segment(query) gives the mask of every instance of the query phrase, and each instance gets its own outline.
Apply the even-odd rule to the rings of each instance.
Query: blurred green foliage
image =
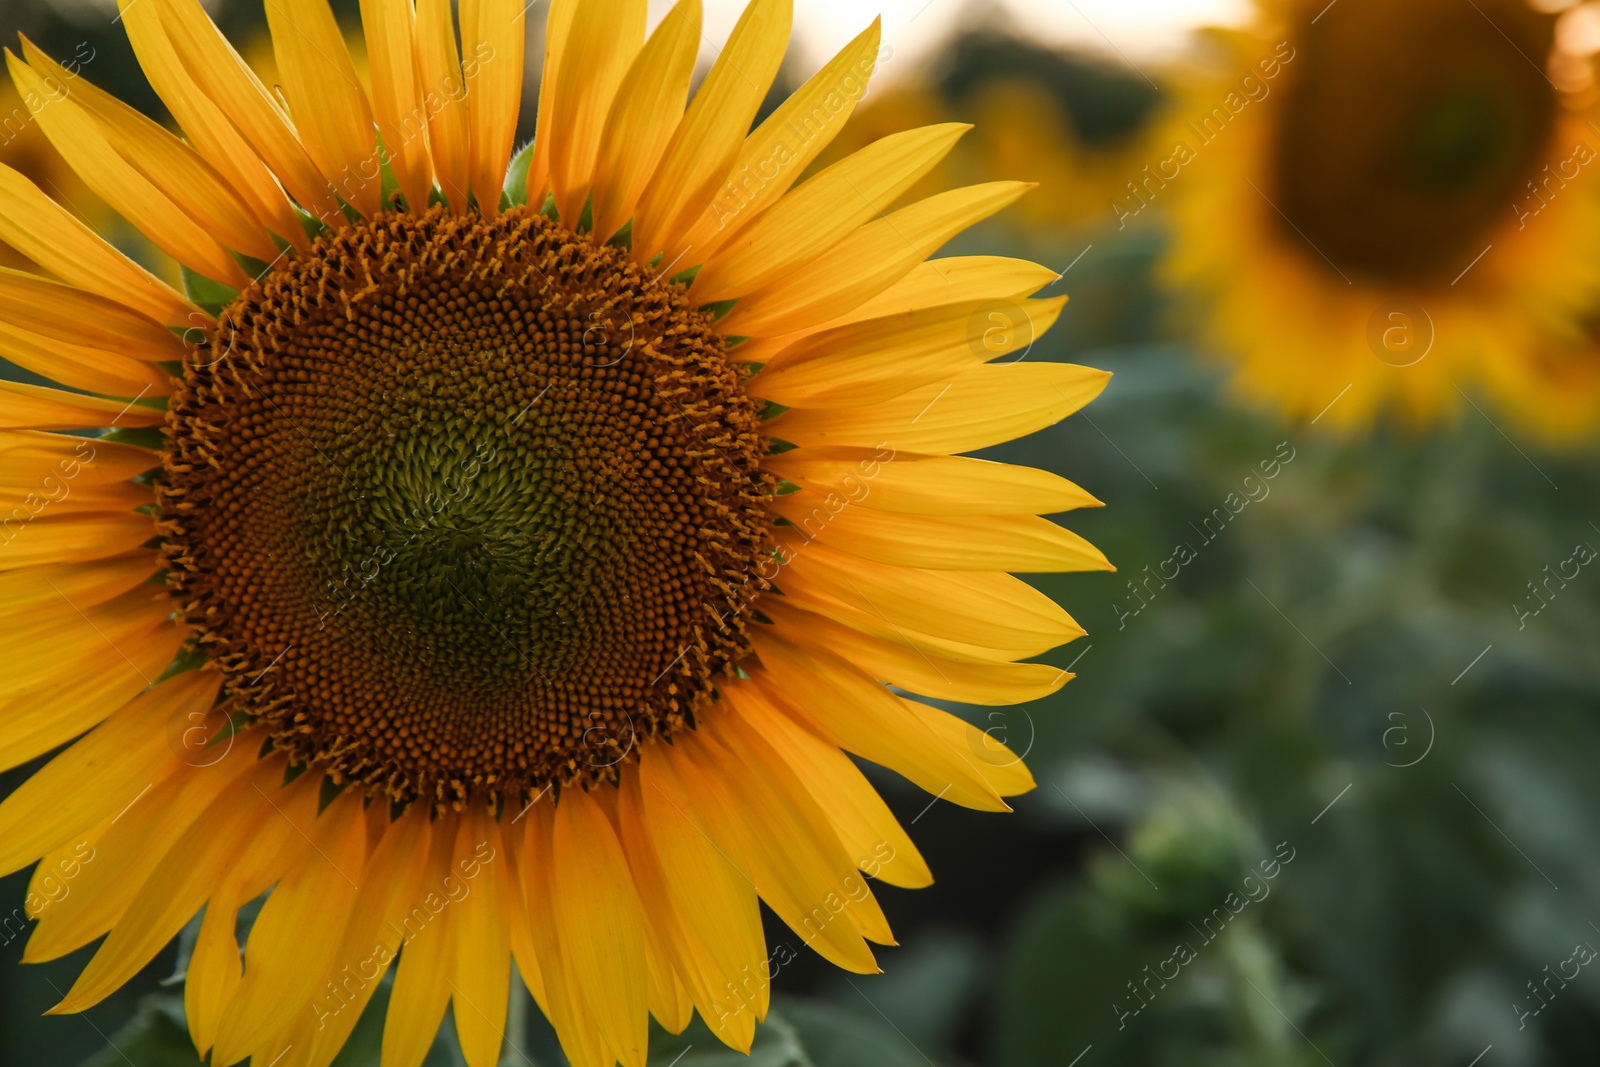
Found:
[[[885,908],[905,947],[882,951],[882,976],[845,978],[805,958],[775,976],[776,1006],[749,1061],[725,1052],[698,1024],[680,1038],[657,1033],[651,1063],[681,1067],[907,1067],[977,1063],[1001,1067],[1460,1067],[1471,1062],[1547,1067],[1593,1062],[1600,1043],[1600,975],[1549,982],[1579,943],[1600,944],[1600,568],[1543,586],[1580,543],[1600,546],[1600,465],[1595,454],[1541,455],[1468,409],[1459,426],[1422,439],[1381,431],[1370,441],[1345,441],[1237,409],[1150,278],[1163,238],[1153,214],[1122,232],[1020,233],[998,222],[947,250],[1027,256],[1065,270],[1068,313],[1026,358],[1076,361],[1117,372],[1105,396],[1082,415],[992,455],[1059,471],[1111,505],[1064,519],[1109,553],[1120,573],[1040,579],[1091,633],[1048,659],[1080,676],[1059,695],[1028,708],[968,710],[973,722],[1025,753],[1041,787],[1004,820],[936,805],[888,775],[877,780],[932,861],[939,884],[915,895],[883,890]],[[158,983],[181,966],[171,951],[131,986],[84,1016],[41,1018],[87,957],[20,968],[20,939],[0,948],[0,1064],[163,1067],[196,1061],[181,1023],[181,997]],[[946,67],[952,85],[965,85],[1019,55],[1061,94],[1088,141],[1126,128],[1149,108],[1144,85],[1092,63],[1062,63],[985,39]],[[512,1015],[506,1063],[560,1064],[552,1033],[523,994]],[[98,28],[108,58],[94,75],[145,107],[150,101],[111,29]],[[384,994],[379,994],[338,1065],[376,1065]],[[28,13],[46,42],[79,40],[85,30]],[[428,1067],[459,1064],[447,1022]],[[1220,527],[1206,521],[1241,492],[1259,496]],[[5,913],[21,904],[25,876],[0,880]],[[1186,543],[1194,556],[1171,578],[1162,569]],[[4,793],[29,771],[0,776]]]

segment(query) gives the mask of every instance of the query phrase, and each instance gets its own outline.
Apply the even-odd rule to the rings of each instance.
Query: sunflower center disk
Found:
[[[614,248],[597,247],[543,218],[519,210],[494,222],[431,215],[386,215],[333,236],[238,299],[224,314],[211,351],[199,353],[172,408],[162,501],[173,581],[183,608],[247,710],[273,727],[275,743],[336,776],[403,799],[459,800],[476,791],[517,798],[559,782],[598,778],[630,755],[638,738],[683,726],[716,678],[747,651],[744,633],[768,526],[759,416],[709,319]]]
[[[1279,206],[1301,233],[1287,232],[1288,240],[1308,240],[1342,271],[1380,282],[1448,283],[1493,239],[1490,231],[1513,218],[1512,207],[1530,195],[1526,182],[1540,180],[1560,103],[1542,68],[1552,51],[1554,20],[1519,0],[1479,0],[1477,6],[1452,0],[1344,0],[1299,33],[1296,58],[1287,66],[1286,109],[1275,149]]]

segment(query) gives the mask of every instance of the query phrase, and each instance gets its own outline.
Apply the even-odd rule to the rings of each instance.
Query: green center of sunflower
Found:
[[[519,210],[492,222],[439,213],[383,216],[323,239],[225,310],[211,348],[196,354],[172,406],[161,500],[173,583],[188,618],[248,713],[269,725],[276,745],[335,776],[402,799],[458,800],[475,791],[520,798],[559,782],[598,778],[632,754],[639,738],[685,726],[717,677],[741,658],[769,522],[759,415],[709,318],[689,305],[684,290],[537,215]]]
[[[1301,234],[1287,233],[1291,240],[1307,239],[1342,271],[1386,283],[1447,283],[1492,241],[1495,228],[1514,220],[1513,207],[1529,197],[1528,181],[1540,181],[1560,103],[1543,69],[1552,51],[1554,20],[1518,0],[1342,0],[1299,28],[1296,58],[1286,66],[1285,107],[1275,145],[1277,203]],[[1306,8],[1308,19],[1323,7],[1314,2]]]

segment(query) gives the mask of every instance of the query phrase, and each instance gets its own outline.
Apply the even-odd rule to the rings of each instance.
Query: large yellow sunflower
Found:
[[[420,1064],[448,1006],[471,1067],[497,1062],[513,959],[577,1066],[644,1063],[648,1015],[675,1032],[697,1011],[728,1045],[747,1050],[769,994],[758,898],[828,961],[865,973],[891,935],[865,878],[922,887],[931,873],[847,752],[895,770],[938,797],[989,811],[1032,784],[1019,760],[960,719],[901,694],[1001,705],[1052,693],[1068,676],[1026,660],[1081,634],[1065,611],[1009,573],[1104,569],[1101,553],[1043,516],[1096,502],[1058,476],[959,456],[1049,425],[1092,399],[1106,374],[1014,358],[1060,311],[1051,270],[1014,259],[928,257],[957,232],[1015,201],[1027,185],[989,183],[894,207],[965,131],[941,125],[886,137],[796,186],[860,99],[880,46],[875,24],[751,132],[788,42],[790,0],[754,0],[690,101],[702,21],[698,0],[683,0],[646,39],[645,0],[556,0],[550,11],[536,142],[511,160],[523,76],[524,0],[436,0],[363,0],[370,81],[361,79],[325,0],[267,0],[279,85],[266,89],[193,0],[123,0],[120,14],[144,70],[183,130],[178,138],[78,77],[69,95],[39,93],[58,68],[27,41],[9,67],[42,130],[96,192],[187,270],[188,294],[173,292],[16,173],[0,170],[0,236],[39,268],[0,271],[0,353],[63,387],[0,386],[0,611],[4,611],[3,767],[64,748],[0,807],[0,871],[38,862],[28,960],[51,959],[106,938],[56,1011],[81,1011],[113,992],[204,909],[185,987],[192,1037],[213,1064],[328,1065],[396,956],[384,1067]],[[268,892],[242,949],[235,916]]]
[[[1170,209],[1176,233],[1167,271],[1173,281],[1212,298],[1210,332],[1218,350],[1236,365],[1235,385],[1247,398],[1323,424],[1360,428],[1386,411],[1415,426],[1450,417],[1475,391],[1486,391],[1534,431],[1557,437],[1594,426],[1572,410],[1571,383],[1590,378],[1562,368],[1582,314],[1600,302],[1600,258],[1591,235],[1600,230],[1600,141],[1574,95],[1557,86],[1572,57],[1555,46],[1555,18],[1520,0],[1261,0],[1250,29],[1212,37],[1227,61],[1186,84],[1148,162],[1115,207],[1126,225],[1149,208]]]

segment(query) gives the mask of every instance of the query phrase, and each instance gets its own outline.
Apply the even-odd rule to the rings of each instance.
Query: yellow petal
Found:
[[[771,875],[798,911],[787,917],[781,907],[774,908],[808,944],[827,955],[820,945],[841,952],[871,974],[876,972],[870,949],[860,939],[894,945],[887,921],[858,869],[862,858],[848,852],[827,815],[783,755],[744,718],[730,714],[706,729],[735,761],[721,765],[734,793],[747,797],[750,805],[741,811]],[[717,748],[706,746],[707,755]]]
[[[148,362],[181,361],[187,350],[181,339],[156,321],[111,300],[71,286],[7,268],[0,268],[0,319],[17,328],[74,345],[123,353]]]
[[[141,694],[23,783],[0,806],[0,871],[11,873],[118,811],[158,780],[182,766],[174,749],[174,737],[194,725],[186,716],[198,715],[194,722],[204,722],[220,685],[219,674],[191,670]]]
[[[706,209],[725,180],[787,50],[792,21],[792,0],[751,0],[685,114],[641,200],[634,219],[633,252],[638,262],[649,263],[660,253],[664,272],[669,274],[699,261],[681,238]]]
[[[894,566],[957,571],[1006,571],[1018,573],[1049,573],[1115,570],[1103,554],[1082,537],[1044,518],[1030,515],[974,516],[912,516],[851,506],[846,499],[803,491],[778,498],[772,510],[809,534],[845,552]]]
[[[541,972],[546,976],[547,1012],[571,1067],[614,1067],[616,1057],[607,1051],[595,1014],[585,998],[586,990],[575,983],[564,957],[564,942],[569,932],[560,928],[552,895],[554,872],[554,805],[549,802],[536,802],[521,816],[525,835],[517,853],[532,939],[539,956]]]
[[[647,841],[658,863],[663,883],[682,920],[685,941],[680,947],[688,956],[685,974],[705,1022],[731,1047],[748,1053],[757,1020],[765,1013],[767,988],[761,985],[755,992],[760,999],[753,1005],[725,985],[729,976],[742,976],[766,965],[766,952],[754,884],[731,856],[718,848],[697,822],[695,800],[678,777],[671,745],[651,745],[641,754],[639,803],[644,816],[641,843]]]
[[[120,810],[89,834],[96,855],[75,880],[72,893],[43,916],[23,955],[27,963],[57,958],[84,946],[108,930],[124,915],[152,871],[201,815],[212,810],[219,796],[241,775],[252,771],[262,736],[239,735],[211,761],[198,761],[163,779],[157,779],[120,798]]]
[[[762,122],[743,144],[727,178],[717,190],[716,196],[684,240],[705,258],[745,228],[782,197],[841,131],[864,96],[877,62],[882,37],[880,16]]]
[[[300,248],[310,248],[309,240],[275,178],[220,109],[188,72],[169,36],[156,5],[133,0],[118,0],[119,14],[144,74],[183,130],[190,143],[247,204],[260,223],[276,235]]]
[[[910,514],[939,516],[966,515],[1051,514],[1087,507],[1099,507],[1101,502],[1075,484],[1047,471],[979,459],[899,453],[887,464],[878,452],[857,448],[798,449],[765,458],[764,467],[789,481],[820,494],[837,493],[861,507]]]
[[[249,844],[253,831],[270,817],[276,817],[261,787],[272,781],[268,773],[281,767],[274,760],[259,764],[255,772],[232,783],[205,817],[191,826],[161,860],[133,900],[124,919],[115,926],[64,999],[49,1014],[86,1011],[125,984],[171,940],[204,903],[213,888],[222,882],[236,853]]]
[[[491,218],[497,213],[517,127],[522,95],[526,39],[525,18],[528,5],[524,0],[466,0],[461,5],[464,78],[470,101],[471,184],[481,210]]]
[[[211,1050],[222,1013],[227,1008],[239,986],[243,974],[236,931],[238,905],[237,900],[219,895],[208,901],[198,936],[191,951],[184,982],[185,1016],[193,1042],[202,1055]]]
[[[593,214],[595,235],[603,240],[616,233],[632,215],[683,114],[701,37],[702,0],[680,0],[659,24],[631,64],[616,94],[600,141],[594,169]]]
[[[1000,182],[941,193],[862,226],[831,251],[765,289],[743,298],[719,327],[730,336],[763,336],[788,333],[844,316],[892,287],[957,234],[1010,205],[1032,186],[1013,182]],[[964,300],[994,300],[994,296],[958,289],[954,278],[943,279],[949,304]],[[1003,292],[1006,298],[1023,291],[1025,282]],[[1036,289],[1056,279],[1050,272]]]
[[[431,826],[426,806],[413,804],[383,835],[368,862],[357,902],[334,959],[340,967],[320,984],[310,1006],[316,1022],[307,1061],[313,1067],[328,1067],[344,1044],[398,952],[403,936],[403,924],[417,904],[429,855]]]
[[[405,925],[406,939],[389,1003],[382,1041],[382,1067],[419,1067],[432,1046],[451,993],[450,982],[454,957],[452,895],[459,895],[462,883],[452,874],[451,864],[459,817],[447,811],[434,824],[419,896]]]
[[[551,178],[557,210],[568,226],[576,225],[595,177],[595,162],[607,116],[621,84],[644,39],[647,13],[645,0],[579,0],[572,22],[555,87],[556,96],[549,129]]]
[[[514,816],[509,824],[502,827],[501,838],[507,852],[506,861],[511,872],[507,913],[508,932],[513,959],[525,985],[542,1011],[549,1017],[548,1002],[538,956],[528,919],[525,893],[521,884],[522,861],[519,852],[524,840],[520,817]]]
[[[158,367],[136,361],[110,351],[89,349],[46,338],[0,321],[0,356],[32,372],[72,388],[107,396],[138,398],[170,395],[174,380]]]
[[[730,687],[729,706],[777,749],[829,819],[842,845],[861,870],[887,883],[906,888],[921,888],[932,884],[933,877],[921,855],[885,803],[849,757],[804,728],[770,702],[755,684]]]
[[[282,108],[195,0],[147,0],[158,7],[164,27],[188,74],[204,89],[207,96],[224,113],[262,161],[304,209],[329,226],[340,227],[346,224],[328,181],[302,145]]]
[[[23,175],[9,167],[0,164],[0,239],[60,278],[154,320],[169,325],[191,325],[190,314],[201,314],[192,304],[118,251],[43,193]]]
[[[277,790],[269,790],[263,822],[279,830],[287,821],[300,839],[296,861],[282,875],[252,926],[245,952],[245,974],[239,990],[224,1016],[216,1040],[215,1059],[222,1063],[236,1063],[290,1022],[293,1015],[307,1011],[322,976],[333,969],[334,957],[364,876],[365,825],[361,815],[362,798],[358,790],[345,790],[319,815],[308,804],[299,819]]]
[[[190,269],[240,289],[247,280],[236,259],[200,226],[112,148],[87,112],[78,108],[71,99],[51,100],[45,79],[7,49],[5,57],[13,79],[32,107],[34,117],[59,153],[91,189],[144,234],[157,247]]]
[[[768,698],[800,715],[801,719],[843,748],[902,775],[930,793],[970,808],[993,811],[1010,810],[976,767],[926,727],[906,703],[843,658],[819,648],[803,650],[764,629],[756,635],[755,647],[771,683],[762,685]]]
[[[562,949],[571,977],[595,1013],[602,1039],[626,1067],[644,1067],[647,1036],[647,1007],[643,920],[626,860],[610,824],[596,802],[579,788],[565,790],[555,810],[552,863],[550,872],[554,920],[562,931]]]
[[[263,888],[277,882],[296,857],[306,852],[304,833],[314,832],[316,796],[309,781],[299,780],[273,798],[273,804],[286,818],[268,818],[253,829],[248,848],[241,849],[211,893],[185,980],[185,1011],[193,1042],[202,1055],[212,1050],[229,1009],[238,1010],[233,1001],[242,984],[243,966],[235,929],[238,904],[259,895]],[[259,972],[253,979],[255,989],[245,994],[252,999],[261,1000]],[[259,945],[255,967],[259,970]],[[221,1052],[212,1057],[221,1062]]]
[[[415,29],[416,59],[423,100],[428,119],[429,141],[436,178],[453,211],[465,213],[472,180],[469,105],[451,12],[451,0],[417,0]]]
[[[145,448],[97,439],[22,430],[0,430],[0,486],[35,489],[52,497],[69,497],[71,490],[89,486],[106,487],[120,483],[160,466],[160,455]],[[66,485],[59,493],[52,477]]]
[[[338,196],[368,218],[380,211],[381,175],[372,114],[339,27],[326,0],[266,0],[265,9],[279,73],[279,87],[290,108],[302,146]]]
[[[385,154],[410,210],[420,212],[427,204],[433,181],[426,143],[427,115],[418,91],[418,78],[413,46],[414,9],[411,0],[362,0],[360,4],[372,84],[372,107]]]
[[[114,646],[97,636],[98,645],[82,639],[55,653],[78,651],[88,659],[77,661],[78,671],[70,676],[62,674],[24,689],[12,689],[0,702],[0,718],[7,722],[7,733],[0,747],[0,766],[11,768],[49,751],[102,722],[114,710],[148,687],[169,665],[188,634],[175,624],[134,620],[119,629]],[[80,665],[86,661],[96,669],[86,672]],[[81,627],[89,624],[80,618]]]
[[[977,657],[980,662],[1008,661],[1037,655],[1082,636],[1084,632],[1057,603],[1010,574],[914,570],[874,563],[814,541],[797,552],[776,581],[784,595],[804,607],[870,633],[896,639],[903,633],[927,635],[949,643],[999,651],[999,658]]]
[[[886,136],[825,170],[790,193],[712,257],[694,281],[694,296],[704,304],[745,296],[780,279],[828,252],[863,224],[886,213],[897,198],[934,168],[971,126],[954,122]]]
[[[121,400],[107,400],[49,388],[12,382],[0,382],[0,429],[72,430],[114,425],[127,428],[160,426],[166,418],[163,411]]]
[[[793,815],[784,817],[780,802],[758,777],[771,770],[742,748],[730,750],[701,729],[691,741],[675,745],[683,752],[676,765],[684,782],[700,796],[725,795],[729,803],[701,807],[708,831],[720,847],[736,855],[747,867],[762,899],[807,945],[834,965],[856,973],[878,973],[876,962],[854,923],[829,909],[829,895],[838,895],[828,874],[840,865],[850,868],[841,851],[831,857],[820,850],[810,834]],[[782,846],[775,846],[767,840],[768,826],[774,826]]]
[[[109,93],[78,77],[71,85],[71,101],[92,117],[99,132],[123,158],[223,245],[268,263],[279,251],[264,228],[216,170],[178,137]],[[23,37],[24,55],[30,65],[48,78],[64,80],[72,75]]]
[[[836,411],[823,408],[790,410],[765,424],[764,430],[771,436],[797,445],[850,445],[939,454],[970,452],[1018,438],[1060,421],[1097,397],[1109,380],[1110,373],[1072,364],[1021,363],[982,365],[945,382],[924,386],[871,408]]]
[[[787,406],[844,409],[875,405],[934,381],[945,381],[987,361],[1008,356],[1025,358],[1038,338],[1056,323],[1067,300],[1063,297],[1054,300],[1024,301],[999,307],[989,303],[956,304],[845,326],[807,337],[777,354],[749,385],[751,393]]]
[[[62,517],[46,515],[25,522],[15,517],[0,522],[0,542],[8,566],[20,568],[46,564],[87,562],[125,554],[139,548],[157,534],[155,523],[149,516],[133,513],[122,515],[108,514]]]
[[[152,505],[155,496],[149,486],[126,482],[104,485],[84,484],[77,486],[68,485],[53,477],[49,480],[64,493],[60,498],[42,491],[42,483],[23,487],[0,486],[0,521],[20,524],[45,511],[55,518],[89,514],[101,515],[123,513]]]
[[[548,134],[552,128],[559,69],[580,0],[551,0],[545,31],[545,52],[540,84],[539,101],[534,144],[529,166],[527,203],[532,210],[541,211],[551,188],[551,153],[553,137]]]
[[[646,931],[653,953],[659,953],[661,966],[674,978],[691,1007],[698,1007],[703,1017],[715,1023],[720,1017],[724,1022],[718,1034],[733,1047],[746,1051],[753,1036],[755,1017],[747,1011],[742,1013],[746,1024],[743,1028],[727,1026],[729,1017],[741,1014],[719,1008],[727,979],[698,937],[688,928],[650,838],[641,783],[642,773],[623,776],[619,789],[617,829],[647,916]],[[671,1031],[679,1019],[668,1020],[657,1013],[658,1020]]]
[[[461,819],[454,851],[454,874],[468,886],[465,898],[451,906],[459,909],[450,932],[458,944],[453,963],[452,993],[457,1034],[468,1067],[495,1067],[500,1061],[509,992],[511,959],[506,914],[516,900],[514,876],[494,815],[481,805],[471,805]]]
[[[1034,779],[1021,758],[1017,756],[991,731],[980,730],[972,724],[947,712],[913,701],[904,701],[906,705],[932,733],[942,738],[947,746],[967,759],[1002,797],[1021,795],[1035,788]]]
[[[143,551],[112,559],[92,563],[31,567],[0,572],[0,618],[58,606],[64,598],[81,608],[99,605],[152,579],[163,566],[159,558],[153,551]]]
[[[1073,675],[1045,664],[1011,663],[975,663],[945,657],[938,648],[921,645],[904,633],[893,639],[866,633],[835,620],[800,609],[786,602],[786,598],[763,599],[761,610],[802,645],[819,644],[848,659],[878,680],[930,698],[977,705],[1010,705],[1040,699],[1058,691]]]
[[[999,300],[1023,298],[1059,281],[1061,276],[1049,268],[1026,260],[988,256],[969,256],[931,260],[918,266],[899,282],[830,325],[842,324],[846,321],[858,321],[971,299]],[[954,192],[975,195],[989,185]]]

